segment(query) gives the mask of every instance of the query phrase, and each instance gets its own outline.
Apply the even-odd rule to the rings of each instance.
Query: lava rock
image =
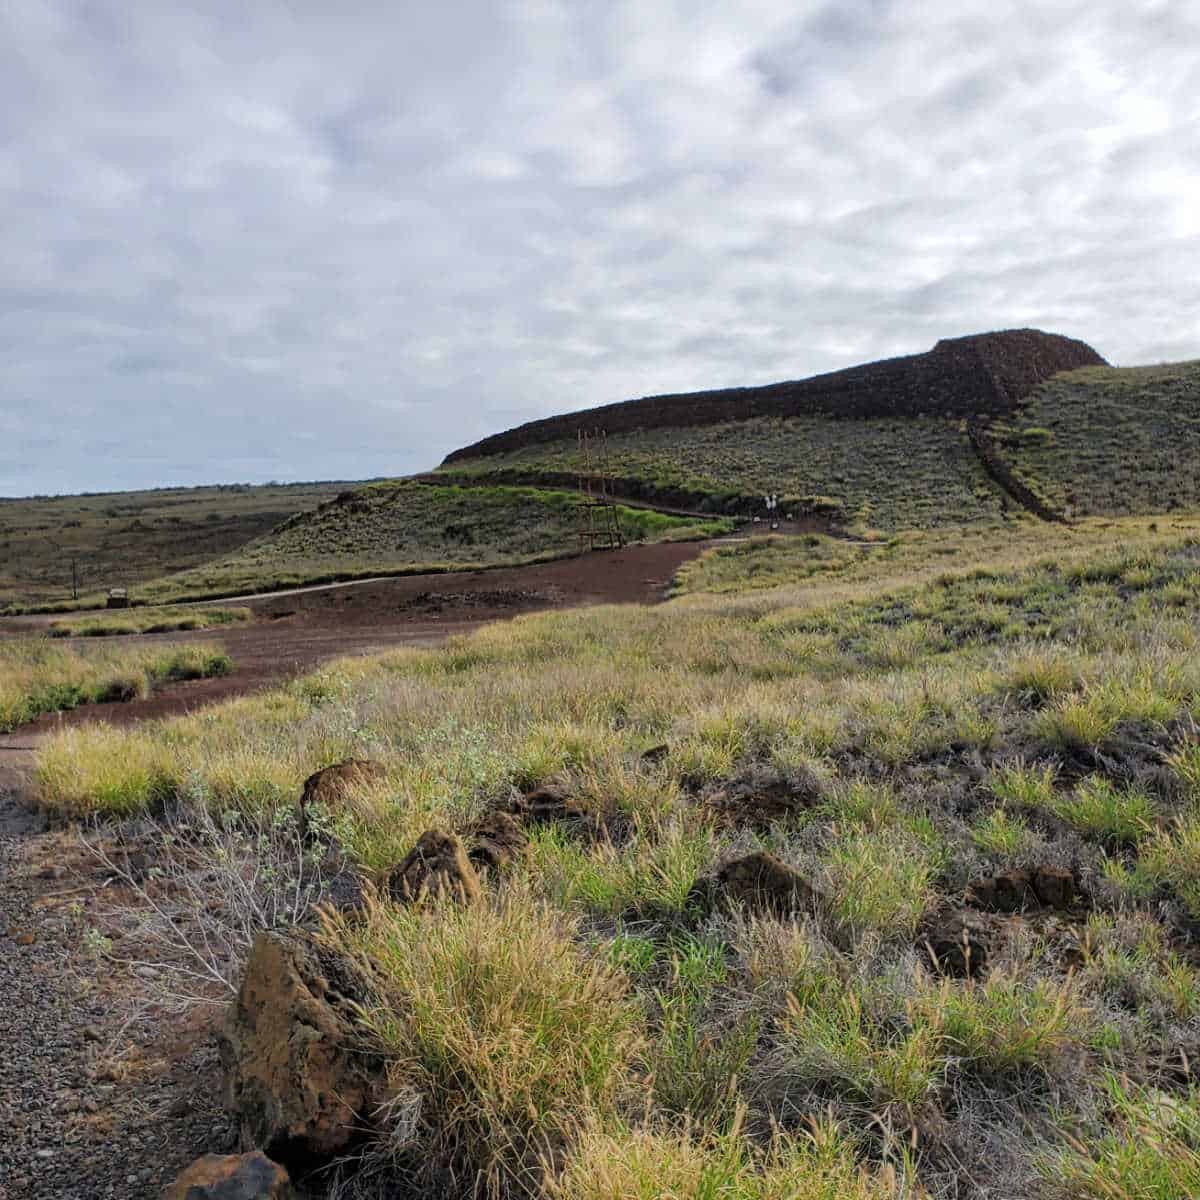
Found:
[[[247,1154],[225,1156],[209,1154],[198,1159],[187,1168],[163,1191],[162,1200],[293,1200],[294,1194],[287,1171],[260,1152],[255,1151]]]
[[[991,922],[980,914],[956,911],[939,919],[927,932],[923,943],[934,968],[943,974],[958,978],[974,977],[983,973],[991,956],[992,942],[995,930]]]
[[[1021,870],[1010,870],[974,881],[968,887],[966,899],[968,904],[987,910],[999,912],[1016,912],[1024,908],[1028,901],[1034,898],[1029,872]]]
[[[1043,906],[1060,910],[1069,909],[1074,901],[1076,893],[1074,878],[1070,871],[1061,867],[1044,865],[1037,868],[1033,877],[1032,886],[1039,901]]]
[[[254,943],[237,996],[218,1039],[225,1074],[227,1106],[237,1119],[242,1149],[262,1148],[273,1158],[290,1166],[310,1166],[346,1151],[365,1134],[384,1088],[384,1062],[371,1048],[356,1017],[357,1006],[368,1000],[373,986],[363,969],[308,930],[295,926],[287,931],[263,931]]]
[[[758,851],[727,863],[713,875],[697,882],[689,896],[689,906],[708,912],[716,908],[742,908],[750,912],[782,916],[813,907],[821,895],[799,872],[768,852]]]
[[[387,878],[387,892],[395,902],[408,903],[424,897],[449,898],[464,902],[476,901],[482,893],[478,876],[467,855],[463,842],[457,835],[438,830],[429,830],[422,834],[417,843],[401,863],[392,869]]]
[[[307,836],[312,808],[318,807],[335,814],[342,805],[351,789],[379,781],[385,777],[386,769],[382,764],[373,760],[351,758],[324,768],[306,778],[298,805],[299,826],[302,834]]]
[[[474,866],[499,871],[510,867],[526,854],[529,839],[525,831],[510,814],[496,810],[486,815],[468,834],[468,858]]]

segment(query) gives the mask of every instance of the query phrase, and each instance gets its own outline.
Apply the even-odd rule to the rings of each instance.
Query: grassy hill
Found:
[[[577,494],[531,488],[430,486],[411,481],[380,482],[343,493],[310,512],[300,514],[234,552],[191,569],[151,581],[136,589],[135,600],[159,603],[178,599],[238,595],[306,584],[384,575],[473,569],[547,560],[578,551]],[[727,531],[729,524],[716,518],[706,522],[620,506],[617,517],[627,541],[700,536]]]
[[[993,523],[1000,520],[1007,502],[1003,491],[989,478],[972,449],[960,419],[933,417],[840,419],[823,415],[796,417],[761,417],[700,427],[652,429],[608,436],[607,470],[617,492],[652,499],[683,500],[714,511],[749,511],[767,491],[782,495],[786,508],[830,513],[839,523],[864,525],[887,530],[945,524]],[[465,483],[503,478],[569,478],[582,467],[576,440],[529,445],[503,454],[448,463],[438,473]]]
[[[660,497],[717,511],[755,512],[765,491],[781,493],[788,507],[830,515],[842,528],[887,530],[992,524],[1028,510],[1012,489],[1022,484],[1053,513],[1077,517],[1195,510],[1200,498],[1200,361],[1141,368],[1088,367],[1051,376],[1003,415],[839,416],[824,412],[795,416],[758,416],[721,423],[650,428],[608,434],[607,468],[617,493],[650,499]],[[537,440],[492,453],[450,456],[436,474],[463,483],[569,480],[582,466],[575,436],[554,441]],[[975,427],[1013,476],[1006,486],[987,470],[970,434]],[[586,422],[599,412],[575,415]]]
[[[345,488],[342,482],[255,486],[239,484],[21,499],[0,499],[0,611],[6,603],[37,604],[70,599],[74,558],[81,591],[96,594],[114,586],[128,586],[225,555],[266,532],[294,514],[316,507]]]
[[[1020,477],[1054,506],[1079,516],[1094,514],[1138,514],[1195,509],[1200,503],[1200,360],[1181,363],[1131,368],[1094,367],[1061,374],[1039,386],[1021,406],[1016,418],[995,426],[1002,439],[1001,451]]]

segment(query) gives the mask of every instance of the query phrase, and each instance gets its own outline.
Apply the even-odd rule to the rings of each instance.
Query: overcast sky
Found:
[[[1200,4],[1195,0],[512,0],[220,2],[0,0],[0,495],[218,481],[371,477],[426,469],[459,444],[537,416],[650,393],[774,381],[930,347],[939,337],[1026,324],[1081,337],[1120,365],[1200,356]]]

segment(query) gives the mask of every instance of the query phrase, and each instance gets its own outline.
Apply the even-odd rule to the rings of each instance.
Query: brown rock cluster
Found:
[[[302,928],[261,933],[253,946],[235,1003],[231,1007],[219,1041],[229,1109],[237,1115],[242,1147],[260,1149],[287,1165],[304,1165],[343,1152],[362,1136],[364,1118],[375,1108],[382,1066],[363,1043],[355,1007],[371,996],[371,982],[354,963]]]
[[[314,808],[319,807],[327,812],[337,814],[351,789],[382,780],[386,773],[384,766],[372,760],[350,758],[319,770],[306,778],[298,805],[299,824],[302,835],[307,834]]]
[[[698,881],[689,897],[689,906],[705,912],[721,909],[742,909],[751,913],[786,916],[812,908],[820,898],[819,892],[797,871],[769,852],[757,851],[726,863],[712,875]]]

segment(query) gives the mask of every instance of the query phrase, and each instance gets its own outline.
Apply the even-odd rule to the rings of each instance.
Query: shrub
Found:
[[[521,894],[510,893],[496,907],[440,905],[374,910],[365,929],[344,928],[340,935],[366,955],[382,978],[385,998],[364,1017],[394,1056],[394,1079],[422,1097],[422,1150],[441,1164],[459,1158],[468,1164],[491,1194],[538,1194],[541,1157],[562,1147],[587,1115],[612,1112],[643,1042],[641,1015],[622,973],[575,946],[570,926]]]

